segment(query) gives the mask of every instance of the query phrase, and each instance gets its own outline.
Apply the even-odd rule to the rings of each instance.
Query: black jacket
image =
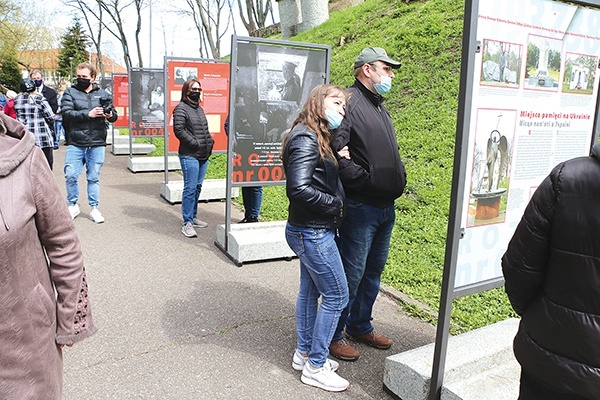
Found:
[[[368,90],[363,84],[356,80],[353,86],[347,90],[348,97],[345,116],[335,135],[332,146],[336,151],[348,144],[351,159],[339,158],[339,172],[347,197],[370,205],[382,208],[392,205],[395,199],[402,195],[406,182],[406,175],[405,168],[398,151],[398,146],[394,128],[389,113],[383,105],[383,97]]]
[[[209,158],[212,152],[214,141],[209,132],[207,119],[202,108],[196,103],[181,101],[175,108],[173,112],[173,123],[175,136],[179,139],[180,143],[178,153],[181,155],[190,156],[200,160],[205,160]]]
[[[562,391],[597,400],[600,392],[600,146],[594,145],[591,157],[578,158],[558,164],[537,189],[528,205],[502,260],[502,268],[506,282],[505,288],[513,308],[522,318],[514,343],[514,353],[524,371],[541,383],[558,391]]]
[[[73,86],[65,90],[61,102],[61,111],[68,144],[83,147],[106,146],[107,127],[105,119],[101,117],[97,118],[89,118],[88,114],[91,109],[100,106],[100,98],[105,97],[111,97],[108,93],[95,84],[89,93],[80,90]],[[117,113],[113,106],[112,114],[108,121],[114,123],[117,119]]]
[[[291,225],[300,227],[335,229],[340,226],[344,213],[344,192],[339,177],[335,161],[327,157],[322,159],[319,153],[316,134],[303,125],[298,123],[290,133],[282,152],[284,169],[286,174],[286,193],[290,203],[288,221]]]
[[[41,93],[46,99],[50,105],[52,109],[55,114],[57,113],[59,107],[58,100],[58,95],[56,91],[56,90],[45,85],[43,85]]]

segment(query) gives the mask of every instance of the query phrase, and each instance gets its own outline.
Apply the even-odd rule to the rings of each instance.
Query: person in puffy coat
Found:
[[[522,318],[514,343],[514,353],[522,368],[519,400],[541,399],[548,400],[558,399],[563,400],[597,399],[600,395],[600,163],[600,148],[598,144],[593,147],[591,156],[572,159],[557,165],[536,190],[514,234],[502,259],[502,268],[505,280],[505,290],[514,309]]]
[[[64,91],[61,101],[61,109],[66,135],[67,148],[64,161],[64,170],[67,193],[68,209],[73,219],[80,215],[80,208],[78,204],[79,194],[78,179],[85,165],[86,169],[87,191],[88,203],[90,207],[89,218],[96,223],[102,223],[106,220],[98,208],[100,200],[100,172],[105,160],[105,151],[108,122],[114,123],[118,117],[109,94],[98,86],[95,82],[97,72],[94,66],[84,61],[76,67],[77,83]]]
[[[35,137],[20,123],[0,112],[0,276],[0,388],[0,398],[4,400],[60,400],[62,396],[62,349],[64,345],[70,346],[94,334],[97,329],[93,323],[80,243],[60,190],[41,150],[35,146]]]
[[[197,79],[189,79],[182,86],[181,102],[173,110],[173,127],[175,135],[179,140],[178,154],[183,174],[184,187],[182,194],[182,215],[183,219],[182,232],[186,237],[196,237],[197,233],[194,228],[206,228],[209,224],[197,218],[198,202],[203,182],[209,163],[209,158],[212,152],[214,141],[209,132],[207,120],[203,108],[199,105],[202,91],[201,84]]]

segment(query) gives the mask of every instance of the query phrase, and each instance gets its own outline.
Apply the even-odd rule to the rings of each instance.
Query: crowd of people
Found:
[[[300,261],[300,283],[296,304],[297,344],[290,363],[305,384],[334,392],[344,391],[351,384],[337,373],[343,368],[335,359],[348,362],[359,360],[360,353],[351,343],[360,342],[378,349],[390,349],[393,341],[373,328],[372,314],[387,258],[395,219],[394,201],[402,195],[406,184],[406,171],[401,159],[392,120],[383,103],[400,63],[390,58],[382,47],[368,47],[361,51],[353,65],[355,81],[349,89],[322,83],[311,90],[282,141],[281,157],[286,176],[286,192],[289,202],[285,239]],[[36,70],[21,82],[20,94],[9,93],[12,103],[0,116],[0,243],[5,252],[20,252],[14,257],[1,257],[0,265],[6,278],[0,282],[0,349],[0,393],[9,393],[8,398],[59,398],[62,384],[62,348],[91,335],[97,330],[93,324],[81,251],[72,220],[80,214],[78,180],[85,164],[90,218],[97,223],[105,222],[99,210],[99,177],[105,154],[107,123],[117,120],[116,110],[99,102],[109,95],[96,84],[96,69],[88,62],[76,66],[77,81],[60,95],[44,85],[42,73]],[[502,261],[508,296],[516,312],[524,317],[515,341],[515,353],[522,366],[520,399],[593,399],[599,386],[597,332],[597,268],[600,245],[594,234],[600,226],[594,207],[597,203],[600,147],[595,146],[592,156],[559,164],[536,191]],[[209,226],[198,217],[198,201],[214,144],[201,103],[202,82],[193,76],[182,84],[180,101],[173,111],[173,130],[179,141],[179,157],[184,179],[181,232],[187,237],[197,237],[196,229]],[[64,166],[68,202],[64,201],[50,170],[53,165],[52,151],[60,137],[53,123],[60,112],[65,129],[67,145]],[[23,316],[39,313],[29,297],[43,293],[57,311],[38,317],[50,323],[25,324]],[[258,218],[247,213],[244,222],[254,222]]]

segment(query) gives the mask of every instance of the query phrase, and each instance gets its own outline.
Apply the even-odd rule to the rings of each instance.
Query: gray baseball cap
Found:
[[[380,61],[384,62],[389,65],[393,68],[399,68],[401,64],[397,61],[390,59],[384,49],[379,47],[369,47],[364,49],[363,49],[357,58],[354,64],[354,69],[358,68],[366,64],[372,63],[376,61]]]

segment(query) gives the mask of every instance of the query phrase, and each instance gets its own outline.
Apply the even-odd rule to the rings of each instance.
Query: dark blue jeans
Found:
[[[348,283],[349,291],[349,300],[348,305],[342,313],[332,341],[340,341],[343,337],[342,332],[345,326],[347,333],[353,335],[363,335],[373,331],[372,321],[372,309],[380,288],[380,278],[387,260],[392,231],[395,221],[394,205],[384,208],[375,207],[347,198],[347,214],[339,230],[338,244]]]
[[[297,346],[298,351],[303,354],[308,354],[308,360],[313,367],[320,368],[325,362],[329,353],[328,348],[336,328],[340,314],[348,302],[348,287],[340,255],[335,242],[335,231],[331,229],[301,228],[292,226],[288,223],[285,230],[287,242],[292,250],[296,253],[300,261],[300,286],[296,306],[296,323],[298,339]],[[321,301],[319,306],[319,296]]]
[[[193,157],[179,155],[180,162],[183,174],[184,186],[182,194],[182,210],[183,224],[189,223],[193,223],[193,219],[197,217],[197,211],[199,198],[204,178],[209,164],[209,160],[199,160]]]
[[[245,218],[252,217],[258,218],[260,214],[263,196],[263,188],[260,186],[252,186],[250,187],[242,187],[242,197],[243,199]]]

